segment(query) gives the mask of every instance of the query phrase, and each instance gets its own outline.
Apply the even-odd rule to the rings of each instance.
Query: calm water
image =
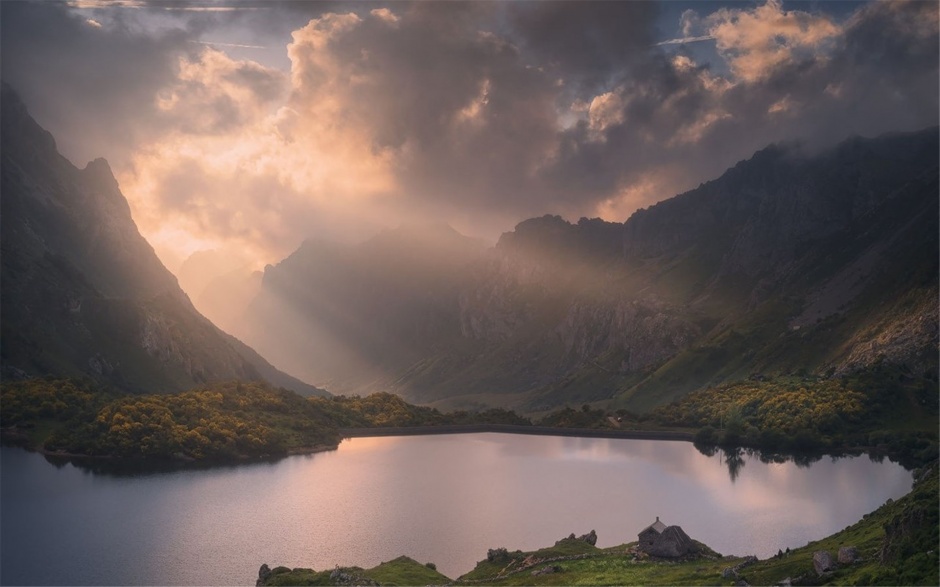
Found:
[[[337,451],[236,467],[130,475],[92,473],[72,465],[53,466],[43,456],[12,448],[0,449],[2,580],[4,584],[108,584],[222,585],[253,584],[261,563],[329,569],[336,565],[372,566],[403,554],[434,563],[451,578],[470,570],[489,548],[530,549],[547,546],[565,535],[597,529],[599,547],[631,542],[657,515],[722,553],[771,555],[781,548],[796,547],[849,525],[890,498],[898,498],[910,489],[912,475],[890,462],[876,463],[865,457],[823,460],[803,469],[792,463],[766,464],[746,456],[734,482],[720,455],[704,457],[690,443],[481,434],[355,439],[343,442]]]

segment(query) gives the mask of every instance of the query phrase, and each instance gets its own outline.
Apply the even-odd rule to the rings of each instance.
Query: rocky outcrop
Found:
[[[622,298],[611,300],[577,300],[570,305],[564,320],[555,330],[564,345],[567,360],[573,364],[578,364],[609,352],[614,352],[620,358],[618,370],[622,373],[637,372],[662,362],[686,349],[702,334],[700,329],[684,315],[682,310],[668,305],[654,298],[633,299]]]
[[[724,568],[721,573],[722,578],[737,578],[740,571],[749,566],[758,562],[757,556],[749,555],[736,565],[732,567]]]
[[[336,567],[330,574],[331,585],[379,586],[377,581],[363,576],[352,569]]]
[[[837,566],[831,555],[828,551],[817,551],[813,553],[813,567],[817,575],[821,575],[835,570]]]
[[[591,545],[591,546],[595,546],[597,541],[597,536],[596,531],[592,529],[589,533],[578,537],[577,539]]]
[[[555,542],[556,546],[566,540],[571,541],[576,541],[574,540],[585,542],[591,546],[595,546],[597,541],[597,536],[596,531],[592,529],[589,533],[577,537],[574,533],[572,533],[564,539]]]
[[[555,565],[548,565],[533,571],[531,573],[532,576],[538,576],[558,573],[562,571],[562,567]]]
[[[272,573],[271,570],[267,564],[262,564],[259,570],[258,577],[256,583],[256,587],[262,587],[265,583]]]
[[[936,525],[936,520],[930,520],[928,511],[922,508],[908,509],[896,516],[889,522],[883,525],[885,534],[880,553],[880,559],[883,564],[891,564],[899,559],[905,543],[912,543],[919,535],[927,533],[931,526],[931,521]]]
[[[510,556],[507,549],[503,547],[501,547],[494,549],[488,549],[487,554],[487,561],[493,563],[504,562],[510,560]]]
[[[854,564],[859,558],[859,554],[858,549],[854,546],[843,546],[839,548],[837,559],[839,564]]]

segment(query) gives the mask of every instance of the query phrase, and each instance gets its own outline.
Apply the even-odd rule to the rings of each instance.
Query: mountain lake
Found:
[[[708,457],[687,442],[535,436],[485,433],[348,439],[336,451],[289,457],[275,462],[164,471],[116,469],[105,463],[79,465],[10,447],[0,449],[2,583],[80,585],[253,585],[260,565],[330,569],[337,565],[370,567],[405,554],[454,578],[468,571],[494,547],[534,551],[568,535],[597,531],[600,548],[635,541],[637,533],[656,519],[681,526],[692,537],[724,554],[770,556],[780,549],[798,547],[848,526],[886,501],[909,492],[913,476],[898,464],[862,457],[824,458],[811,464],[766,463],[747,453],[732,459],[720,452]]]

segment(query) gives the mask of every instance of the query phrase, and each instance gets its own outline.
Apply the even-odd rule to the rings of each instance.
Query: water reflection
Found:
[[[242,584],[253,580],[261,563],[324,569],[339,565],[372,566],[403,554],[434,564],[452,578],[467,571],[492,548],[537,549],[569,534],[597,530],[601,547],[635,541],[637,532],[658,516],[722,553],[767,556],[843,528],[885,501],[908,492],[912,477],[898,465],[859,457],[798,462],[747,451],[701,452],[683,442],[481,434],[353,439],[342,443],[337,451],[238,466],[173,468],[155,471],[121,463],[49,460],[17,449],[2,448],[2,534],[18,540],[2,540],[2,584]]]
[[[189,471],[230,470],[239,468],[272,467],[287,457],[275,457],[241,462],[221,461],[201,461],[197,462],[177,460],[116,459],[88,457],[75,457],[45,454],[41,457],[58,470],[70,466],[83,471],[89,474],[114,477],[139,477],[163,475]]]
[[[702,444],[697,442],[692,444],[698,452],[707,457],[717,457],[726,465],[731,483],[738,478],[741,469],[746,463],[745,455],[762,463],[769,464],[793,463],[796,467],[805,469],[820,461],[824,457],[828,456],[832,462],[847,458],[855,458],[861,455],[846,452],[833,454],[828,454],[817,451],[784,453],[777,451],[762,451],[758,449],[737,447],[725,448],[710,444]],[[886,456],[882,454],[870,453],[866,455],[872,463],[882,463]],[[896,462],[893,458],[890,462]]]
[[[725,452],[724,461],[728,469],[730,479],[732,483],[736,481],[745,463],[743,456],[743,450],[740,448],[734,448]]]

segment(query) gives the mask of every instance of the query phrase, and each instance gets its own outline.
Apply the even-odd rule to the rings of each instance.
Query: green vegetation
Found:
[[[536,423],[540,426],[546,426],[564,428],[579,428],[590,429],[611,428],[612,426],[608,419],[608,415],[605,410],[597,409],[592,409],[589,405],[584,404],[579,411],[569,407],[562,408],[544,416]]]
[[[531,425],[531,421],[511,411],[499,408],[492,408],[477,412],[459,411],[443,413],[434,408],[410,404],[398,396],[390,393],[380,392],[364,397],[335,396],[331,398],[310,398],[310,402],[327,415],[336,426],[345,428],[398,427],[449,425],[504,424],[517,425]]]
[[[359,567],[347,567],[318,572],[307,568],[288,569],[284,567],[273,568],[262,584],[270,586],[287,585],[309,586],[326,585],[374,585],[397,586],[430,585],[443,585],[453,581],[435,570],[433,563],[421,564],[405,555],[390,561],[384,562],[370,569],[363,569]]]
[[[391,561],[382,563],[374,568],[364,571],[363,575],[367,578],[371,579],[382,585],[436,585],[450,582],[449,578],[436,571],[435,565],[428,563],[423,565],[408,557],[402,556]]]
[[[742,575],[750,584],[773,584],[789,576],[795,584],[816,585],[940,585],[940,560],[938,556],[940,509],[938,505],[938,470],[936,461],[915,474],[916,482],[913,491],[895,502],[890,501],[858,522],[835,534],[792,551],[787,555],[771,558],[743,570]],[[830,575],[818,578],[813,571],[812,558],[815,551],[826,550],[835,558],[841,546],[855,546],[861,560],[849,565],[842,565]]]
[[[5,439],[46,451],[85,456],[193,460],[225,460],[282,456],[297,451],[334,447],[341,441],[341,428],[403,427],[486,424],[531,425],[530,421],[504,409],[491,409],[480,412],[456,412],[445,414],[432,408],[411,405],[393,394],[379,393],[364,397],[304,398],[288,390],[273,388],[264,383],[223,382],[175,394],[124,395],[97,387],[91,380],[76,381],[47,378],[5,383],[0,387],[0,424]]]
[[[335,446],[339,440],[338,432],[329,420],[307,400],[290,391],[272,388],[262,383],[224,383],[174,394],[122,396],[97,389],[91,383],[66,380],[35,379],[21,382],[5,383],[2,388],[3,409],[0,418],[6,436],[18,436],[32,446],[49,451],[83,455],[134,458],[174,458],[186,460],[252,458],[282,455],[300,447]]]
[[[365,397],[306,398],[262,383],[219,383],[176,394],[127,396],[96,387],[94,382],[45,378],[3,384],[0,420],[4,439],[47,451],[77,455],[180,460],[225,460],[274,457],[296,452],[336,447],[344,429],[473,426],[495,424],[529,427],[534,422],[502,408],[444,413],[434,408],[409,404],[395,394],[378,393]],[[847,378],[817,378],[804,375],[771,378],[762,376],[701,390],[649,413],[637,415],[622,409],[612,412],[586,404],[577,409],[566,407],[542,416],[535,424],[547,428],[622,431],[682,431],[695,434],[696,445],[708,455],[719,445],[731,456],[740,455],[740,448],[760,449],[762,458],[775,460],[790,454],[803,461],[848,451],[867,451],[877,456],[888,456],[910,468],[920,467],[938,455],[936,381],[926,375],[916,378],[895,368],[878,367]],[[725,459],[733,476],[736,459]]]
[[[750,447],[769,452],[837,452],[849,449],[873,449],[897,458],[908,467],[919,466],[936,458],[938,451],[936,426],[938,413],[936,383],[928,379],[910,378],[896,369],[875,368],[851,377],[825,379],[803,376],[769,378],[760,377],[698,391],[653,412],[650,417],[661,425],[699,428],[695,441],[702,446]]]

